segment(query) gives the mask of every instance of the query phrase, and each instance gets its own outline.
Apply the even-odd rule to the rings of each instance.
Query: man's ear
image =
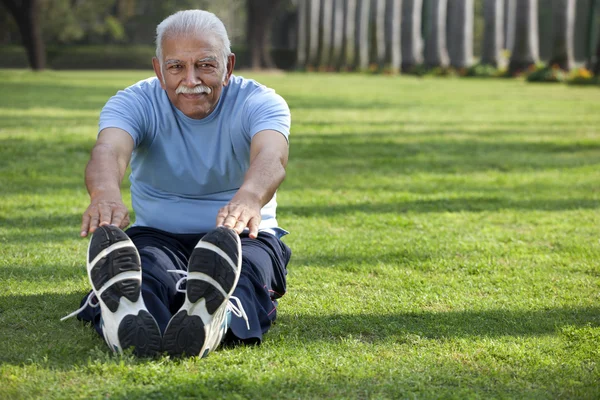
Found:
[[[166,91],[166,87],[159,60],[155,57],[153,57],[152,60],[153,67],[156,75],[160,82],[161,86]]]
[[[234,69],[235,65],[236,58],[234,53],[232,53],[228,56],[227,63],[227,72],[223,81],[223,86],[227,86],[227,85],[232,74]]]

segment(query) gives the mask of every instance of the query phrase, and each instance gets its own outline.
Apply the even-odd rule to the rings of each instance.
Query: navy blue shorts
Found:
[[[291,256],[291,251],[288,246],[272,234],[260,232],[256,239],[249,238],[247,234],[240,235],[242,248],[242,266],[239,281],[232,295],[239,298],[246,312],[250,326],[250,331],[243,319],[232,314],[231,324],[225,340],[229,342],[260,343],[263,335],[268,331],[276,317],[277,309],[277,299],[286,293],[286,283],[287,265]],[[196,244],[204,234],[175,234],[148,227],[131,227],[126,232],[139,251],[142,267],[142,295],[148,310],[154,317],[163,333],[170,319],[181,307],[185,299],[185,294],[176,291],[176,283],[182,276],[167,270],[187,270],[188,259]],[[98,333],[102,335],[100,324],[100,308],[86,307],[78,316],[79,320],[92,322]],[[88,297],[82,299],[82,305]]]

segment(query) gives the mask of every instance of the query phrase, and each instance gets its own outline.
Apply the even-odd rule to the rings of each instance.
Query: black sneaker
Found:
[[[115,226],[109,225],[99,227],[94,233],[88,248],[88,259],[87,266],[88,276],[95,296],[101,308],[101,327],[107,344],[113,351],[119,353],[128,348],[133,347],[133,353],[138,356],[149,357],[160,353],[162,340],[160,330],[154,318],[147,310],[141,294],[141,284],[142,278],[140,256],[132,241],[122,230]]]
[[[186,298],[182,307],[171,319],[165,331],[163,338],[163,350],[173,357],[178,357],[183,355],[204,357],[219,346],[228,328],[232,312],[248,321],[239,301],[237,307],[230,303],[231,296],[239,279],[241,268],[241,242],[239,236],[234,230],[224,227],[218,227],[204,236],[197,244],[189,259],[186,281]]]

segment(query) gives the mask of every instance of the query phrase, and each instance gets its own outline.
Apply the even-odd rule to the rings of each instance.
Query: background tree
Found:
[[[319,65],[322,70],[326,70],[329,69],[332,50],[332,34],[333,12],[334,0],[321,0],[321,17],[322,15],[321,24],[321,44],[319,61]]]
[[[428,67],[438,67],[447,68],[449,65],[449,58],[446,43],[446,29],[447,7],[447,0],[432,0],[430,5],[431,11],[428,17],[428,31],[425,42],[425,65]]]
[[[321,0],[308,0],[309,4],[309,37],[308,60],[309,65],[316,68],[318,66],[319,46],[319,32],[320,22]]]
[[[557,64],[563,69],[568,71],[572,69],[574,65],[574,42],[576,5],[575,0],[553,0],[552,6],[553,22],[553,37],[552,56],[549,63],[552,65]]]
[[[484,34],[482,50],[481,63],[494,66],[495,67],[499,67],[503,64],[502,59],[504,7],[504,0],[484,0]]]
[[[22,44],[25,48],[30,66],[33,70],[38,71],[44,70],[46,66],[46,55],[45,44],[43,40],[39,13],[40,11],[38,0],[2,0],[2,4],[6,7],[17,23],[21,37]]]
[[[379,69],[382,70],[386,62],[386,53],[387,45],[386,41],[388,38],[386,35],[386,0],[374,0],[375,7],[374,12],[374,25],[375,35],[374,39],[375,47],[375,55],[376,63]]]
[[[401,41],[401,46],[402,70],[407,71],[420,64],[423,63],[423,42],[421,32],[421,26],[423,6],[423,0],[404,0],[402,3]]]
[[[339,70],[343,62],[342,59],[343,50],[344,32],[344,0],[334,0],[333,19],[333,39],[332,48],[331,65],[335,70]]]
[[[344,39],[345,43],[344,50],[344,69],[351,70],[355,68],[356,64],[356,51],[355,30],[356,24],[357,2],[359,0],[346,0]]]
[[[281,0],[247,0],[247,46],[250,56],[250,67],[254,69],[267,68],[275,68],[275,64],[271,56],[270,35],[270,29],[273,24],[273,20],[277,10],[281,3]]]
[[[402,0],[389,0],[386,9],[386,25],[387,47],[386,52],[388,55],[386,60],[387,68],[394,73],[400,72],[402,63],[401,39],[402,17]]]
[[[357,30],[356,37],[358,53],[358,70],[367,70],[369,66],[370,46],[370,22],[371,0],[359,0],[359,6],[357,18]]]
[[[596,37],[595,36],[595,22],[597,18],[600,22],[600,16],[597,15],[600,8],[600,0],[590,0],[586,23],[586,42],[585,46],[586,54],[586,67],[590,70],[594,70],[596,64],[599,59],[597,58],[596,49],[594,46]],[[600,27],[597,27],[598,34],[600,35]],[[600,47],[600,37],[597,42]]]
[[[513,48],[514,44],[516,25],[516,4],[517,0],[505,0],[504,17],[505,22],[504,25],[504,48],[511,52]]]
[[[296,68],[301,69],[305,68],[307,64],[308,40],[308,28],[307,24],[308,20],[308,0],[297,0],[297,27],[296,60]]]
[[[600,76],[600,30],[599,30],[595,55],[595,64],[593,68],[593,72],[597,77]]]
[[[518,0],[515,8],[516,16],[513,16],[516,22],[515,27],[514,42],[509,65],[509,72],[512,73],[525,70],[539,61],[539,44],[537,0]]]
[[[453,0],[448,3],[448,19],[449,21],[447,46],[451,65],[456,68],[466,68],[472,66],[473,54],[473,39],[474,5],[473,0]]]

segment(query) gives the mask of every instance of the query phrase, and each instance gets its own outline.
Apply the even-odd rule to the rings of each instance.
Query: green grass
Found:
[[[280,303],[278,320],[260,347],[224,348],[203,360],[140,360],[112,355],[93,330],[73,319],[61,323],[58,319],[75,309],[88,287],[84,264],[87,240],[78,238],[80,216],[88,203],[82,174],[95,138],[98,114],[107,98],[126,85],[151,75],[151,71],[123,72],[30,72],[0,69],[0,398],[274,398],[535,398],[600,399],[600,91],[594,88],[528,84],[522,81],[313,74],[247,74],[276,89],[289,101],[293,122],[288,176],[279,192],[279,223],[293,233],[284,240],[294,251],[288,274],[289,292]]]

